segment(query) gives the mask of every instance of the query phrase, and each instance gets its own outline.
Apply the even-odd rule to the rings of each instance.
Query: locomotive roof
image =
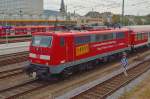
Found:
[[[103,34],[107,33],[120,32],[124,32],[129,30],[125,28],[121,28],[123,29],[114,29],[108,30],[94,31],[62,31],[48,32],[43,32],[45,33],[41,32],[35,33],[32,35],[51,35],[54,34],[52,35],[65,36],[69,35],[67,36],[72,35],[83,35],[96,34],[103,33]]]

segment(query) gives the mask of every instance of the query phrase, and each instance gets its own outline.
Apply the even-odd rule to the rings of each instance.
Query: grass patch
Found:
[[[150,76],[148,77],[146,77],[145,80],[144,80],[138,85],[134,87],[133,88],[132,90],[123,94],[119,99],[150,99],[150,82],[149,84],[150,80]]]

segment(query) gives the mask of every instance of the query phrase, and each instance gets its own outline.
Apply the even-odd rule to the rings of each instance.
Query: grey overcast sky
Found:
[[[110,11],[114,13],[118,13],[117,14],[121,13],[121,9],[122,3],[123,0],[64,0],[64,1],[67,6],[69,12],[74,12],[74,10],[81,15],[83,15],[87,13],[88,11],[92,11],[92,8],[94,11],[103,12]],[[136,15],[143,15],[150,14],[150,0],[125,0],[125,14]],[[56,10],[59,11],[60,7],[61,0],[44,0],[44,9]]]

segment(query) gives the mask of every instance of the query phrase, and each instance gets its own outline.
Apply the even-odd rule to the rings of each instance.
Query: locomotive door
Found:
[[[67,62],[70,62],[74,60],[74,48],[73,50],[74,46],[72,37],[67,37],[65,41],[66,45],[66,58]]]

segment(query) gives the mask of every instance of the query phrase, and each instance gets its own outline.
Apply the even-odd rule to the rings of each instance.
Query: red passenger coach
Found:
[[[15,27],[11,29],[10,35],[13,36],[18,36],[31,35],[30,28],[31,27],[25,26],[17,26],[19,27]]]
[[[7,36],[11,35],[10,34],[10,32],[13,27],[11,26],[1,26],[0,29],[0,37],[5,37],[7,33]]]
[[[37,77],[42,78],[48,78],[53,75],[59,74],[66,75],[72,74],[75,70],[84,70],[90,68],[91,64],[90,66],[84,63],[91,62],[101,59],[106,59],[113,55],[120,53],[124,51],[130,50],[129,43],[129,33],[128,29],[116,29],[114,30],[95,31],[79,32],[66,32],[68,33],[62,32],[64,33],[60,32],[52,33],[54,32],[48,33],[38,33],[34,34],[30,48],[30,54],[29,56],[31,64],[27,68],[26,70],[28,74],[36,74]]]
[[[0,27],[0,36],[1,38],[4,34],[3,35],[3,30],[1,26]]]
[[[60,31],[65,29],[64,26],[4,26],[0,27],[0,37],[5,37],[6,36],[10,37],[25,36],[31,36],[33,33],[42,32],[56,31]]]
[[[131,45],[132,49],[133,49],[144,46],[150,45],[150,26],[143,26],[145,27],[141,26],[142,27],[136,26],[138,27],[130,27],[131,32],[130,37],[131,41],[130,39],[131,43]]]

